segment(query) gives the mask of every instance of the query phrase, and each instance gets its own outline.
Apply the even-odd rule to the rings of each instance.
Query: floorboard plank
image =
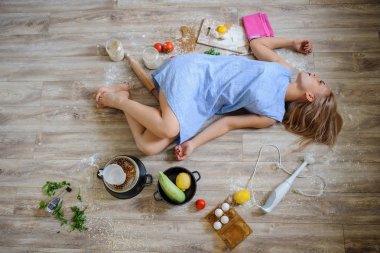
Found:
[[[313,155],[318,161],[337,162],[379,162],[378,154],[379,154],[378,138],[379,138],[378,132],[369,133],[363,132],[349,131],[341,133],[334,148],[330,149],[325,145],[311,145],[300,152],[293,152],[299,148],[295,143],[299,138],[292,134],[286,132],[268,133],[264,131],[252,131],[252,133],[243,135],[243,159],[246,161],[255,161],[259,151],[259,147],[266,144],[275,144],[283,151],[283,159],[286,161],[296,161],[307,154]],[[263,161],[273,160],[275,156],[269,157],[265,154],[262,154]]]
[[[371,252],[378,252],[380,248],[380,225],[343,225],[344,231],[345,246],[346,252],[352,253]]]

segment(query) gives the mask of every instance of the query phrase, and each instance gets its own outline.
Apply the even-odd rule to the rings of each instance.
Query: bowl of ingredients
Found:
[[[146,172],[146,169],[144,165],[138,158],[131,156],[123,155],[116,156],[109,161],[108,161],[104,168],[99,170],[97,174],[97,177],[102,180],[104,184],[107,191],[116,198],[127,199],[131,198],[135,196],[141,192],[145,186],[152,184],[153,180],[152,176]],[[122,170],[119,175],[123,180],[118,183],[119,184],[114,184],[107,179],[107,170],[111,167],[120,167]]]
[[[197,171],[192,171],[192,172],[185,168],[181,167],[172,167],[160,173],[158,178],[157,191],[153,195],[156,201],[164,201],[171,205],[182,205],[190,201],[194,196],[196,192],[197,187],[197,183],[201,178],[201,174]]]

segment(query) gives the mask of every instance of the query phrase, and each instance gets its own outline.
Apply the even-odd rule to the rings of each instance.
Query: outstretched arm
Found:
[[[276,62],[290,69],[291,69],[291,65],[281,58],[277,53],[273,51],[274,49],[285,48],[289,48],[294,50],[299,53],[308,54],[312,52],[312,45],[310,41],[306,39],[304,40],[294,40],[285,38],[277,37],[266,37],[255,39],[250,41],[250,47],[256,58],[263,61]]]
[[[214,122],[209,126],[197,135],[192,139],[182,144],[176,146],[174,150],[177,160],[183,160],[190,156],[190,155],[194,149],[203,144],[216,138],[221,136],[234,129],[247,128],[264,128],[273,125],[275,122],[275,120],[264,116],[252,115],[241,115],[237,116],[227,116],[220,119]]]

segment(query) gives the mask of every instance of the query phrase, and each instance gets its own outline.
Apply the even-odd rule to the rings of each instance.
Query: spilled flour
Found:
[[[125,76],[125,70],[118,65],[116,64],[111,63],[104,67],[104,74],[105,86],[112,86],[121,83],[125,80],[120,77]]]

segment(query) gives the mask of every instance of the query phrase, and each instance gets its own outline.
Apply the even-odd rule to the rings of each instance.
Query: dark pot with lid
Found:
[[[146,185],[151,185],[153,181],[153,177],[149,174],[148,175],[144,165],[139,159],[133,156],[120,155],[114,157],[105,165],[103,169],[98,170],[97,177],[102,180],[107,191],[113,196],[117,198],[123,199],[127,199],[132,198],[139,194],[143,189]],[[113,184],[105,180],[105,176],[108,176],[108,178],[113,178],[108,175],[110,171],[115,177],[118,168],[111,168],[116,170],[114,171],[109,170],[110,167],[118,167],[120,166],[125,175],[121,181],[119,181],[123,183]],[[104,174],[107,169],[107,175]]]

